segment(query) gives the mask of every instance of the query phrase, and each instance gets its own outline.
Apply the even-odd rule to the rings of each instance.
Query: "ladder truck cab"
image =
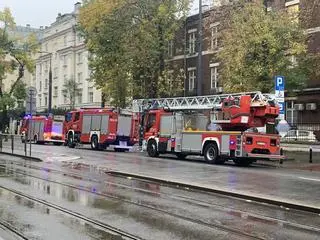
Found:
[[[153,99],[140,99],[132,101],[135,111],[140,111],[142,116],[141,123],[140,135],[143,139],[142,148],[147,151],[149,157],[156,157],[160,154],[171,153],[175,154],[178,158],[183,159],[189,155],[202,155],[207,162],[218,164],[223,163],[227,160],[233,160],[236,164],[247,166],[259,159],[274,160],[279,160],[283,158],[280,154],[280,138],[278,134],[272,134],[260,133],[256,131],[257,128],[275,124],[275,120],[279,113],[279,107],[276,103],[272,95],[263,94],[259,92],[246,93],[217,95],[208,96]]]
[[[64,143],[63,122],[63,116],[57,116],[59,115],[55,116],[25,116],[22,120],[20,131],[21,137],[22,142],[29,141],[33,141],[36,143],[52,143],[56,145],[61,145]]]
[[[138,130],[138,120],[140,119],[131,113],[121,113],[113,109],[106,109],[99,108],[95,109],[81,109],[67,113],[65,117],[64,128],[66,143],[70,148],[74,148],[78,144],[91,144],[91,149],[104,149],[108,147],[114,147],[115,151],[123,152],[130,150],[135,143],[138,142],[138,138],[136,138]]]

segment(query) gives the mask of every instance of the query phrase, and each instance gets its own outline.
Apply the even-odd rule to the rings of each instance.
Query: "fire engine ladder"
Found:
[[[223,100],[229,98],[239,99],[242,96],[247,95],[251,95],[251,106],[259,106],[268,104],[269,101],[275,101],[275,96],[271,94],[264,94],[258,91],[256,92],[248,92],[228,94],[224,94],[201,96],[180,97],[172,98],[144,99],[137,99],[133,100],[132,104],[132,108],[134,112],[142,112],[149,109],[166,108],[170,110],[179,110],[181,111],[186,110],[196,110],[217,109],[221,109]]]

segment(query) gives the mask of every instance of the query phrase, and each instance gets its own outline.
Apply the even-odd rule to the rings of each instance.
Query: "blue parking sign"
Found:
[[[279,106],[279,114],[285,114],[285,102],[278,102]]]
[[[278,91],[284,91],[285,87],[285,80],[284,76],[276,76],[275,79],[275,90]]]

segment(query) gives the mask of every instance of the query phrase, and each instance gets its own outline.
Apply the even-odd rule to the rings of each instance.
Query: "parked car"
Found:
[[[280,139],[283,141],[302,141],[315,142],[317,141],[316,136],[313,131],[305,130],[289,130],[285,136]]]

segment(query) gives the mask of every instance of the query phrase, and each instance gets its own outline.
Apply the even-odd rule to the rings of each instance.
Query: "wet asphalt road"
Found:
[[[106,230],[103,226],[109,226],[142,239],[319,239],[320,233],[320,215],[258,203],[187,189],[179,189],[173,186],[164,186],[158,183],[109,175],[100,170],[64,160],[73,157],[69,155],[53,158],[49,161],[41,163],[27,162],[12,157],[0,155],[0,220],[11,225],[29,239],[127,239],[110,230]],[[4,233],[9,235],[8,230],[2,230],[0,234]],[[77,215],[68,214],[69,210]],[[78,216],[85,216],[81,220]],[[68,210],[63,212],[60,208]],[[94,223],[102,223],[102,226]],[[14,240],[15,235],[11,234]]]

